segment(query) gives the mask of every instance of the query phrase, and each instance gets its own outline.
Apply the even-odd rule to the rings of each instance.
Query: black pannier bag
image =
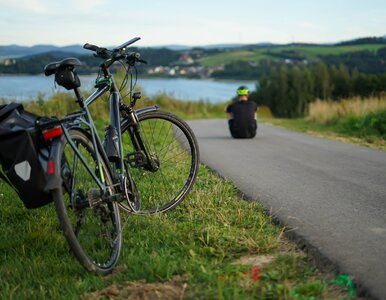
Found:
[[[0,164],[2,168],[0,168],[0,177],[15,189],[25,206],[30,209],[40,207],[51,202],[52,200],[50,193],[44,191],[47,181],[47,176],[45,171],[47,168],[48,150],[39,139],[39,131],[35,125],[39,117],[31,113],[24,111],[22,104],[11,103],[11,104],[0,106]]]

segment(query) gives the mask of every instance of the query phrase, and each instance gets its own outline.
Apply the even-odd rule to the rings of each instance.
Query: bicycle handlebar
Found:
[[[95,45],[87,43],[82,47],[85,49],[95,52],[94,55],[95,57],[99,57],[105,59],[112,58],[114,53],[112,51],[105,48],[99,47]]]
[[[83,48],[89,50],[94,51],[96,52],[99,48],[98,46],[91,44],[87,43],[85,44],[84,44]]]
[[[136,37],[111,50],[87,43],[82,48],[95,52],[93,56],[102,58],[107,60],[111,58],[111,65],[115,61],[125,59],[128,64],[132,66],[135,62],[148,63],[140,58],[140,53],[136,52],[126,53],[125,50],[126,47],[134,43],[140,39],[139,37]]]

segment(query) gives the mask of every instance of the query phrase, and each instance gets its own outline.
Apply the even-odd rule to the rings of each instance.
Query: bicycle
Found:
[[[152,214],[166,212],[182,202],[190,190],[196,178],[199,164],[199,151],[197,141],[190,127],[178,117],[155,106],[135,110],[134,108],[141,95],[133,92],[132,70],[137,63],[146,63],[138,53],[125,51],[127,47],[141,38],[134,38],[111,50],[86,43],[83,48],[94,52],[94,56],[103,60],[95,84],[96,90],[86,99],[79,93],[80,81],[74,69],[81,64],[77,58],[68,58],[46,65],[45,76],[55,75],[55,81],[69,90],[73,90],[80,110],[55,121],[51,121],[40,126],[50,127],[45,132],[51,143],[47,167],[53,199],[63,232],[72,251],[81,264],[89,271],[104,275],[110,272],[117,262],[120,254],[122,242],[122,226],[120,218],[120,209],[130,214]],[[110,125],[105,128],[105,139],[101,141],[88,107],[106,93],[110,93]],[[125,79],[119,89],[110,68],[115,62],[119,62],[126,67]],[[127,82],[130,73],[130,103],[125,105],[121,94],[122,88]]]

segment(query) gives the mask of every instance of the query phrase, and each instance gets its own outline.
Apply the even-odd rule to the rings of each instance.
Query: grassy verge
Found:
[[[151,293],[156,289],[167,298],[176,299],[182,296],[189,299],[305,299],[315,298],[338,299],[348,295],[345,291],[330,283],[331,277],[318,271],[307,256],[296,250],[283,236],[284,229],[273,225],[270,217],[265,214],[262,206],[255,202],[241,201],[232,183],[221,179],[203,166],[193,191],[183,204],[170,213],[148,217],[123,215],[125,225],[123,253],[114,274],[104,278],[87,273],[70,254],[58,224],[53,205],[34,210],[26,210],[13,191],[1,183],[0,208],[0,299],[59,299],[78,298],[81,294],[84,299],[109,297],[115,299],[137,293]]]
[[[264,118],[263,122],[282,127],[295,131],[307,133],[313,135],[342,141],[365,146],[377,149],[386,150],[386,109],[367,113],[359,116],[353,115],[332,118],[325,122],[317,122],[306,119],[288,119]]]

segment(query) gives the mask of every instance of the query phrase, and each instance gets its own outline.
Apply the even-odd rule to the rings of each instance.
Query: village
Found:
[[[173,63],[168,66],[161,66],[150,67],[147,71],[148,76],[157,76],[178,77],[201,78],[209,78],[214,72],[219,71],[224,71],[224,65],[213,67],[206,67],[202,66],[187,52],[183,52],[177,62]],[[199,55],[196,56],[199,57]]]

